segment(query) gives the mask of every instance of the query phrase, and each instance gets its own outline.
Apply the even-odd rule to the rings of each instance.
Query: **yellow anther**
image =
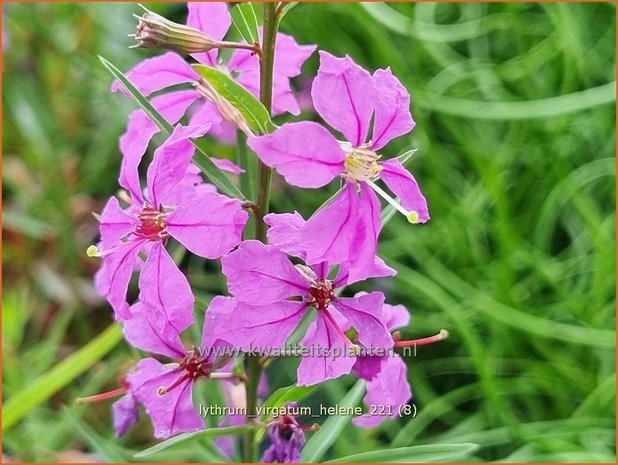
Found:
[[[406,216],[409,222],[415,224],[413,223],[417,223],[419,219],[419,215],[417,211],[412,210]]]
[[[166,394],[167,393],[167,389],[164,387],[159,387],[157,393],[158,391],[158,395],[162,396]]]
[[[86,253],[88,257],[95,257],[97,256],[99,252],[98,248],[94,245],[91,245],[87,248]]]
[[[352,349],[352,353],[356,356],[360,355],[361,354],[361,350],[360,346],[356,344],[352,344],[351,349]]]

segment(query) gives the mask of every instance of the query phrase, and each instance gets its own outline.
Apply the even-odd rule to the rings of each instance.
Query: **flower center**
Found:
[[[333,290],[332,282],[327,280],[318,282],[309,288],[305,301],[319,310],[326,310],[328,306],[335,298]]]
[[[140,223],[134,230],[135,234],[150,240],[160,240],[165,238],[169,235],[165,230],[166,225],[165,218],[168,212],[163,212],[147,204],[145,204],[138,216]]]
[[[193,379],[201,377],[209,377],[212,371],[212,364],[205,360],[202,351],[194,348],[186,353],[185,357],[180,361],[180,365],[185,371],[189,377]]]
[[[363,181],[368,181],[377,178],[382,169],[377,161],[381,156],[369,149],[367,145],[364,145],[357,148],[352,149],[345,160],[344,164],[346,170],[343,176],[347,178],[358,182]]]
[[[158,392],[159,395],[164,395],[181,384],[187,381],[192,381],[198,378],[206,377],[206,378],[210,377],[212,370],[212,364],[206,361],[202,352],[198,349],[195,348],[187,352],[185,356],[179,363],[182,373],[170,386],[165,387],[163,386],[159,387]]]

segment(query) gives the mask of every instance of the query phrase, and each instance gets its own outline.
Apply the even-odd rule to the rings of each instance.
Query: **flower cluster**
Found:
[[[145,186],[140,180],[140,167],[153,137],[161,129],[143,109],[133,111],[119,143],[122,159],[119,180],[121,194],[108,200],[100,216],[100,243],[88,249],[88,255],[102,258],[95,280],[97,291],[108,300],[123,328],[126,340],[134,347],[172,361],[164,364],[157,358],[143,358],[123,379],[123,388],[112,392],[125,395],[113,405],[115,432],[122,436],[138,418],[138,404],[142,404],[153,425],[157,439],[204,428],[204,421],[192,402],[193,385],[199,380],[221,380],[229,405],[247,404],[245,397],[237,394],[247,378],[236,362],[242,352],[256,352],[260,356],[286,345],[304,320],[311,320],[299,343],[301,348],[318,347],[325,350],[301,357],[297,372],[297,385],[311,385],[352,373],[367,382],[366,405],[389,405],[394,412],[412,399],[405,362],[398,356],[371,355],[373,349],[391,349],[405,345],[393,331],[409,324],[409,311],[400,305],[386,305],[384,293],[377,291],[344,296],[344,287],[370,279],[394,276],[397,272],[376,255],[383,198],[413,224],[429,221],[427,203],[414,177],[396,157],[384,160],[379,152],[393,139],[411,132],[415,124],[410,113],[410,95],[388,68],[369,73],[347,56],[339,58],[321,50],[319,68],[311,89],[314,110],[334,131],[312,121],[286,123],[267,134],[254,134],[243,113],[215,90],[179,52],[190,54],[192,60],[222,71],[256,96],[260,95],[261,45],[222,41],[232,23],[226,3],[189,3],[187,25],[177,25],[149,11],[138,22],[137,45],[173,50],[135,65],[125,76],[175,128],[156,150],[146,171]],[[216,187],[206,182],[192,160],[195,150],[194,139],[211,136],[224,143],[235,140],[237,130],[245,134],[248,145],[264,165],[274,168],[289,184],[302,188],[320,188],[339,178],[340,190],[307,220],[298,213],[272,213],[255,219],[268,225],[267,241],[245,239],[249,212],[263,207],[218,193]],[[183,248],[194,256],[221,261],[230,296],[215,296],[208,305],[200,343],[187,349],[181,341],[181,334],[194,324],[195,297],[190,283],[177,264]],[[301,113],[290,82],[317,47],[297,44],[291,36],[277,33],[274,50],[272,115]],[[298,461],[305,440],[302,426],[289,414],[265,423],[272,444],[263,457],[265,461]],[[244,170],[227,160],[212,158],[214,165],[234,176],[244,176]],[[359,426],[374,426],[387,417],[366,415],[353,420]],[[131,303],[128,291],[133,274],[137,274],[138,299]],[[225,425],[245,423],[248,419],[234,416],[222,420]],[[111,90],[131,94],[117,80]],[[236,49],[231,54],[218,55],[222,48]],[[382,182],[397,198],[388,194],[377,182]]]

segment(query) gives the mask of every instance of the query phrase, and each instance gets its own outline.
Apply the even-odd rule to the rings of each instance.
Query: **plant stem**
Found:
[[[263,26],[262,53],[260,61],[260,100],[267,110],[271,113],[272,103],[273,69],[276,36],[278,23],[276,13],[276,2],[271,2],[263,3]],[[266,226],[263,219],[268,212],[269,208],[271,169],[258,160],[258,189],[256,202],[255,227],[255,239],[266,242]],[[257,390],[262,370],[259,355],[249,355],[246,359],[246,373],[247,377],[246,390],[247,420],[249,424],[255,424],[257,407]],[[257,462],[256,428],[252,428],[245,434],[245,462]]]

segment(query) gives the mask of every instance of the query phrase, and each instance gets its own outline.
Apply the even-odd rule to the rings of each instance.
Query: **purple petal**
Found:
[[[382,310],[384,323],[389,331],[394,331],[401,328],[408,326],[410,323],[411,315],[407,308],[403,305],[393,305],[384,303]]]
[[[391,336],[382,320],[382,309],[384,302],[384,295],[380,292],[373,292],[368,294],[357,297],[350,298],[344,297],[339,297],[332,303],[350,323],[352,327],[356,329],[359,342],[366,348],[390,347],[394,344]]]
[[[135,219],[124,211],[121,207],[116,197],[110,197],[101,214],[100,221],[100,226],[101,242],[103,249],[110,248],[118,243],[120,239],[128,235],[132,230]]]
[[[310,122],[287,123],[273,133],[258,137],[253,137],[248,140],[248,144],[252,149],[266,165],[276,168],[279,173],[284,176],[287,182],[298,187],[313,188],[324,186],[344,171],[344,161],[346,156],[336,140],[329,132],[317,123]]]
[[[228,289],[238,300],[253,305],[267,305],[294,296],[304,296],[309,288],[309,284],[284,254],[273,246],[267,246],[256,240],[243,241],[236,250],[222,258],[222,269],[228,280]]]
[[[350,341],[342,336],[330,323],[321,311],[317,311],[317,320],[309,328],[300,345],[315,353],[312,355],[303,357],[297,369],[297,385],[312,385],[350,373],[356,358],[349,356],[351,348]],[[319,356],[320,352],[328,352],[327,356]]]
[[[324,51],[320,51],[320,66],[316,77],[313,82],[311,93],[315,109],[328,124],[342,133],[356,148],[365,142],[372,112],[374,108],[375,94],[373,79],[367,71],[357,65],[349,56],[338,58]]]
[[[275,54],[274,75],[291,78],[300,75],[302,66],[315,50],[317,46],[312,44],[308,45],[299,45],[292,36],[282,33],[278,33],[275,46]]]
[[[203,421],[196,411],[192,399],[192,381],[184,381],[163,395],[158,393],[160,388],[166,388],[172,386],[184,372],[180,369],[167,367],[154,359],[148,358],[140,361],[136,372],[129,374],[128,379],[135,397],[144,405],[146,412],[152,419],[155,438],[164,439],[182,432],[190,432],[202,430],[204,426]]]
[[[143,95],[147,96],[156,91],[178,84],[196,81],[201,78],[184,59],[174,52],[168,52],[163,55],[143,60],[125,74],[129,80]],[[111,88],[112,92],[119,91],[128,96],[128,92],[118,80],[114,80]]]
[[[368,381],[372,380],[379,373],[381,369],[382,364],[386,357],[382,356],[373,356],[370,355],[366,356],[358,356],[355,364],[353,370],[357,375],[358,377]]]
[[[139,281],[140,293],[139,297],[148,312],[154,313],[151,319],[155,325],[157,331],[164,331],[170,324],[178,334],[193,323],[194,298],[189,283],[184,275],[178,268],[161,243],[157,243],[150,252],[147,260],[141,272]]]
[[[222,40],[231,26],[231,17],[229,13],[225,2],[187,2],[188,10],[187,25],[203,32],[215,40]],[[192,55],[195,59],[205,64],[212,66],[216,66],[217,62],[217,50],[213,50],[207,53],[197,53]]]
[[[153,320],[157,315],[150,311],[139,301],[131,306],[131,317],[124,322],[123,329],[124,336],[131,345],[141,350],[167,356],[173,359],[180,359],[184,356],[185,351],[179,336],[179,332],[173,326],[166,324],[162,331],[160,322],[156,326]]]
[[[368,264],[366,269],[359,273],[358,269],[351,277],[355,279],[350,279],[350,267],[348,262],[343,263],[340,267],[334,282],[335,287],[340,287],[351,284],[358,281],[373,278],[389,277],[397,275],[397,271],[385,264],[383,260],[376,256],[371,264]]]
[[[119,181],[120,185],[131,192],[133,198],[143,203],[138,170],[139,165],[152,137],[159,132],[159,128],[147,115],[143,110],[136,110],[130,113],[126,132],[119,139],[120,150],[123,155],[120,172]],[[199,96],[194,90],[173,92],[153,98],[151,103],[164,117],[171,124],[175,124],[183,115],[190,104],[196,100]]]
[[[130,279],[133,272],[136,266],[139,251],[145,244],[145,240],[138,240],[134,239],[126,242],[115,252],[103,257],[101,267],[95,277],[95,286],[98,292],[107,299],[114,310],[116,318],[121,321],[130,317],[129,307],[126,301],[126,296]]]
[[[372,149],[376,151],[383,147],[391,140],[409,132],[414,128],[415,123],[410,112],[410,96],[408,92],[398,79],[394,77],[390,68],[377,70],[373,76],[376,93],[374,124],[372,140]]]
[[[352,283],[364,280],[371,276],[375,269],[374,265],[376,256],[378,236],[381,226],[381,206],[379,201],[374,193],[366,183],[361,183],[360,188],[360,195],[358,199],[358,213],[350,246],[348,283]]]
[[[151,140],[154,135],[159,132],[159,128],[152,122],[143,110],[135,110],[129,115],[128,119],[127,130],[119,139],[119,146],[122,156],[119,179],[119,184],[130,192],[132,198],[138,203],[143,203],[138,168],[143,156],[146,151]]]
[[[405,363],[400,356],[384,357],[379,374],[372,380],[367,382],[367,392],[364,399],[364,403],[369,406],[375,406],[386,409],[389,408],[393,413],[392,418],[397,418],[400,406],[405,405],[412,397],[412,393],[407,378],[407,368]],[[364,427],[372,427],[376,426],[389,417],[384,415],[374,415],[366,414],[352,420],[353,424]]]
[[[255,87],[259,86],[259,60],[255,53],[249,50],[237,49],[232,54],[227,64],[229,71],[233,73],[238,73],[242,75],[249,73],[254,75]]]
[[[245,170],[234,163],[230,160],[226,159],[222,159],[211,157],[211,160],[215,166],[220,169],[231,173],[235,175],[239,175],[246,172]]]
[[[404,208],[411,211],[415,211],[418,215],[418,219],[417,223],[425,223],[430,219],[427,202],[420,189],[416,181],[410,172],[404,168],[402,164],[396,159],[390,159],[380,164],[382,168],[380,177],[392,192],[399,197]]]
[[[168,138],[155,152],[152,162],[147,171],[147,183],[149,200],[154,207],[160,207],[160,200],[182,179],[186,172],[195,151],[195,147],[188,138],[197,138],[203,136],[208,130],[210,126],[192,127],[186,127],[181,125],[177,125],[172,133]]]
[[[306,260],[309,265],[325,261],[331,264],[343,263],[349,260],[350,255],[358,252],[351,250],[352,241],[356,233],[358,218],[358,196],[353,185],[347,183],[341,190],[308,220],[299,233],[299,237],[306,251]]]
[[[205,183],[200,174],[202,172],[195,165],[190,164],[183,178],[176,185],[173,190],[166,192],[164,196],[160,199],[162,205],[174,207],[193,199],[202,194],[208,192],[216,192],[216,187],[211,184]]]
[[[242,231],[249,215],[242,209],[239,201],[213,192],[207,192],[178,206],[166,219],[166,231],[179,241],[191,252],[202,257],[213,259],[219,258],[240,242],[242,238]]]
[[[296,256],[302,258],[305,256],[304,249],[300,241],[298,236],[300,229],[304,226],[306,222],[298,212],[293,213],[279,214],[269,214],[264,217],[264,221],[269,227],[267,234],[269,243],[288,255]]]
[[[139,420],[139,416],[137,400],[131,392],[130,392],[112,404],[112,411],[114,428],[116,439],[122,436],[127,432],[129,428]]]
[[[188,128],[210,125],[209,133],[214,134],[219,133],[221,130],[224,122],[218,109],[210,102],[201,99],[195,109],[193,107],[190,112]]]
[[[218,296],[212,300],[207,312],[209,337],[208,341],[222,339],[247,352],[256,351],[261,352],[267,349],[275,349],[282,348],[289,337],[298,326],[304,315],[308,304],[298,301],[287,301],[283,300],[262,306],[254,306],[240,302],[235,299]]]

